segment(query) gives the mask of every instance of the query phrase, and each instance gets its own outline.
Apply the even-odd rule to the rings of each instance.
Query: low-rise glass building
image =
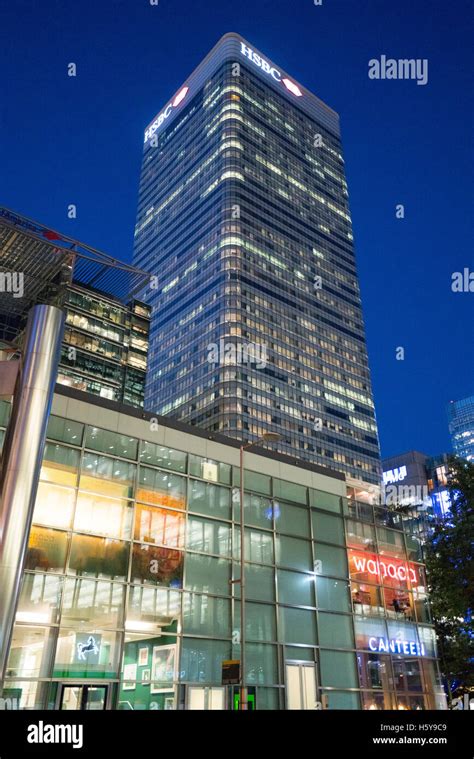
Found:
[[[239,579],[240,509],[239,444],[233,440],[58,386],[53,403],[3,695],[21,708],[157,710],[234,708],[233,686],[222,686],[222,662],[239,659],[240,596]],[[251,706],[257,709],[411,709],[444,708],[419,544],[387,510],[371,506],[357,488],[348,489],[344,475],[304,462],[298,465],[270,450],[255,449],[245,453],[246,625],[246,678]],[[6,427],[9,405],[1,403],[0,426]]]

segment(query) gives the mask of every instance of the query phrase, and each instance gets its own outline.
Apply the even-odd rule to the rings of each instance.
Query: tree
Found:
[[[428,577],[428,585],[439,649],[440,662],[450,703],[455,692],[463,693],[474,687],[474,631],[473,627],[474,593],[474,464],[451,455],[448,460],[448,485],[451,507],[446,517],[435,525],[426,545],[426,562]]]

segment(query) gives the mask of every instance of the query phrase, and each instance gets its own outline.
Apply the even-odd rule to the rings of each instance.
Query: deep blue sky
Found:
[[[474,203],[472,147],[473,119],[472,73],[473,7],[470,0],[324,0],[320,8],[310,0],[254,0],[250,4],[228,0],[160,0],[156,8],[146,0],[18,0],[4,5],[1,12],[0,203],[123,259],[130,260],[144,128],[224,32],[236,31],[340,113],[357,255],[382,452],[385,457],[414,448],[433,454],[450,448],[445,411],[446,401],[474,393],[473,316],[474,293],[451,293],[451,272],[474,267],[472,248]],[[396,58],[429,58],[429,85],[422,87],[411,81],[369,81],[367,74],[369,59],[383,55]],[[65,213],[69,203],[77,204],[79,218],[70,221]],[[405,204],[406,219],[395,219],[395,204]],[[67,77],[67,62],[77,63],[78,78]],[[396,346],[405,347],[405,361],[395,361]]]

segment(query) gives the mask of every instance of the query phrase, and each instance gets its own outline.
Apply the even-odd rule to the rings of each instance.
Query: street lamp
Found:
[[[238,580],[241,589],[240,598],[240,676],[240,710],[248,710],[247,694],[247,690],[245,686],[245,626],[246,622],[245,613],[245,539],[244,508],[244,451],[261,442],[275,442],[281,439],[280,433],[269,432],[265,432],[257,440],[240,446],[240,555],[240,580]]]

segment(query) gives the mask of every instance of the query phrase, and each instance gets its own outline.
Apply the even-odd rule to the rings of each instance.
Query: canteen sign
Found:
[[[243,42],[241,44],[241,54],[246,57],[256,66],[260,68],[263,72],[276,81],[283,84],[287,90],[297,97],[301,97],[303,94],[298,86],[294,82],[287,78],[282,78],[282,74],[277,68],[273,66],[259,54],[258,54]]]
[[[349,558],[350,574],[352,578],[375,582],[381,582],[386,585],[405,585],[409,579],[413,586],[424,585],[419,576],[419,570],[418,566],[412,563],[393,558],[362,551],[357,551],[349,549]],[[387,578],[391,581],[387,584]]]
[[[173,99],[157,117],[151,125],[146,129],[144,137],[145,144],[148,140],[157,130],[170,115],[175,108],[184,100],[190,87],[184,86],[179,91]]]
[[[371,651],[379,653],[388,653],[415,656],[425,656],[426,654],[425,644],[414,641],[410,641],[397,639],[389,639],[382,637],[370,637],[368,641],[368,647]]]

